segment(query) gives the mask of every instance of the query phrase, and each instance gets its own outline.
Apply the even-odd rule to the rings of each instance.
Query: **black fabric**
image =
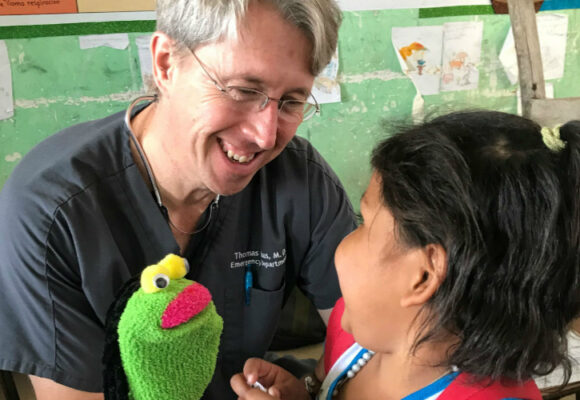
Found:
[[[105,400],[129,400],[129,387],[127,377],[123,368],[118,338],[118,327],[119,321],[131,296],[140,288],[140,276],[136,276],[125,283],[120,290],[107,312],[105,328],[105,340],[103,358],[103,390]]]
[[[274,351],[281,351],[321,343],[324,341],[326,334],[326,326],[318,311],[296,286],[292,291],[281,312],[278,326],[271,344],[269,350]]]
[[[28,153],[15,169],[0,193],[0,318],[3,324],[0,334],[0,368],[49,378],[78,390],[102,392],[101,366],[106,313],[119,288],[146,266],[157,262],[169,252],[178,253],[179,248],[163,215],[140,174],[131,154],[128,133],[123,123],[123,112],[103,119],[72,127],[50,137]],[[225,320],[215,376],[204,398],[221,399],[236,398],[228,386],[231,375],[240,371],[247,357],[263,355],[268,348],[277,325],[281,307],[296,284],[318,309],[331,308],[340,294],[332,257],[339,241],[355,227],[353,213],[342,186],[326,163],[305,139],[295,137],[278,157],[258,172],[248,186],[240,193],[222,198],[207,228],[193,236],[185,253],[192,269],[187,278],[199,281],[210,290],[218,312]],[[254,264],[255,273],[250,304],[245,305],[244,272],[248,264]]]

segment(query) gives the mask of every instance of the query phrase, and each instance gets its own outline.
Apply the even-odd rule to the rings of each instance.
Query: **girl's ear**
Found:
[[[429,300],[439,287],[445,278],[447,270],[447,255],[445,250],[440,244],[429,244],[423,250],[424,261],[416,267],[416,271],[411,274],[411,280],[409,283],[408,289],[401,299],[400,303],[401,307],[421,306]]]
[[[152,34],[151,43],[152,71],[153,79],[159,91],[163,94],[167,89],[168,85],[171,83],[171,79],[176,66],[177,60],[175,51],[174,40],[165,34],[157,31]]]

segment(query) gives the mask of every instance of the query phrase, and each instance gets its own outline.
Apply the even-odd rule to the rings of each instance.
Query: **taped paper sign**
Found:
[[[127,48],[129,44],[129,39],[128,34],[124,33],[118,34],[105,34],[91,35],[79,36],[79,44],[81,49],[87,49],[99,47],[110,47],[116,49],[122,50]]]
[[[136,38],[136,43],[138,50],[138,55],[140,63],[140,67],[142,80],[145,91],[148,91],[149,87],[153,84],[152,69],[152,60],[150,51],[150,47],[151,35],[144,35]]]
[[[341,95],[340,86],[337,80],[337,76],[339,64],[338,52],[338,48],[337,48],[330,62],[319,75],[315,78],[312,90],[312,94],[319,104],[341,102]]]
[[[12,87],[12,83],[11,68],[6,45],[4,41],[0,41],[0,120],[11,118],[14,113],[14,105]]]
[[[565,15],[553,14],[545,14],[536,16],[544,76],[545,80],[561,78],[563,76],[566,53],[566,45],[568,26],[568,17]],[[499,57],[508,78],[513,85],[518,81],[518,66],[513,34],[510,28],[501,51]]]

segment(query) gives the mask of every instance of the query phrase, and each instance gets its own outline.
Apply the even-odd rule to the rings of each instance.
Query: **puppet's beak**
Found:
[[[202,311],[210,302],[212,298],[210,293],[206,287],[196,282],[188,286],[174,299],[167,306],[162,316],[162,322],[161,326],[163,329],[167,329],[175,327],[188,321]]]

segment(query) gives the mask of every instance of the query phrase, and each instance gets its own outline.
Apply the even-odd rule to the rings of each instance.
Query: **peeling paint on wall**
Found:
[[[11,163],[19,161],[22,157],[21,153],[15,152],[14,153],[6,155],[4,158],[5,161]]]
[[[95,97],[88,96],[74,97],[67,97],[61,96],[50,98],[37,98],[33,100],[26,100],[22,99],[15,102],[16,107],[24,109],[46,107],[55,104],[60,104],[78,106],[83,106],[89,103],[98,103],[121,102],[128,102],[140,95],[144,93],[141,92],[127,92],[123,93],[118,93],[105,96]]]
[[[389,70],[383,70],[381,71],[373,71],[362,74],[350,75],[339,74],[338,79],[339,83],[360,83],[364,81],[377,79],[376,80],[388,81],[395,79],[408,79],[406,75],[402,73]]]

